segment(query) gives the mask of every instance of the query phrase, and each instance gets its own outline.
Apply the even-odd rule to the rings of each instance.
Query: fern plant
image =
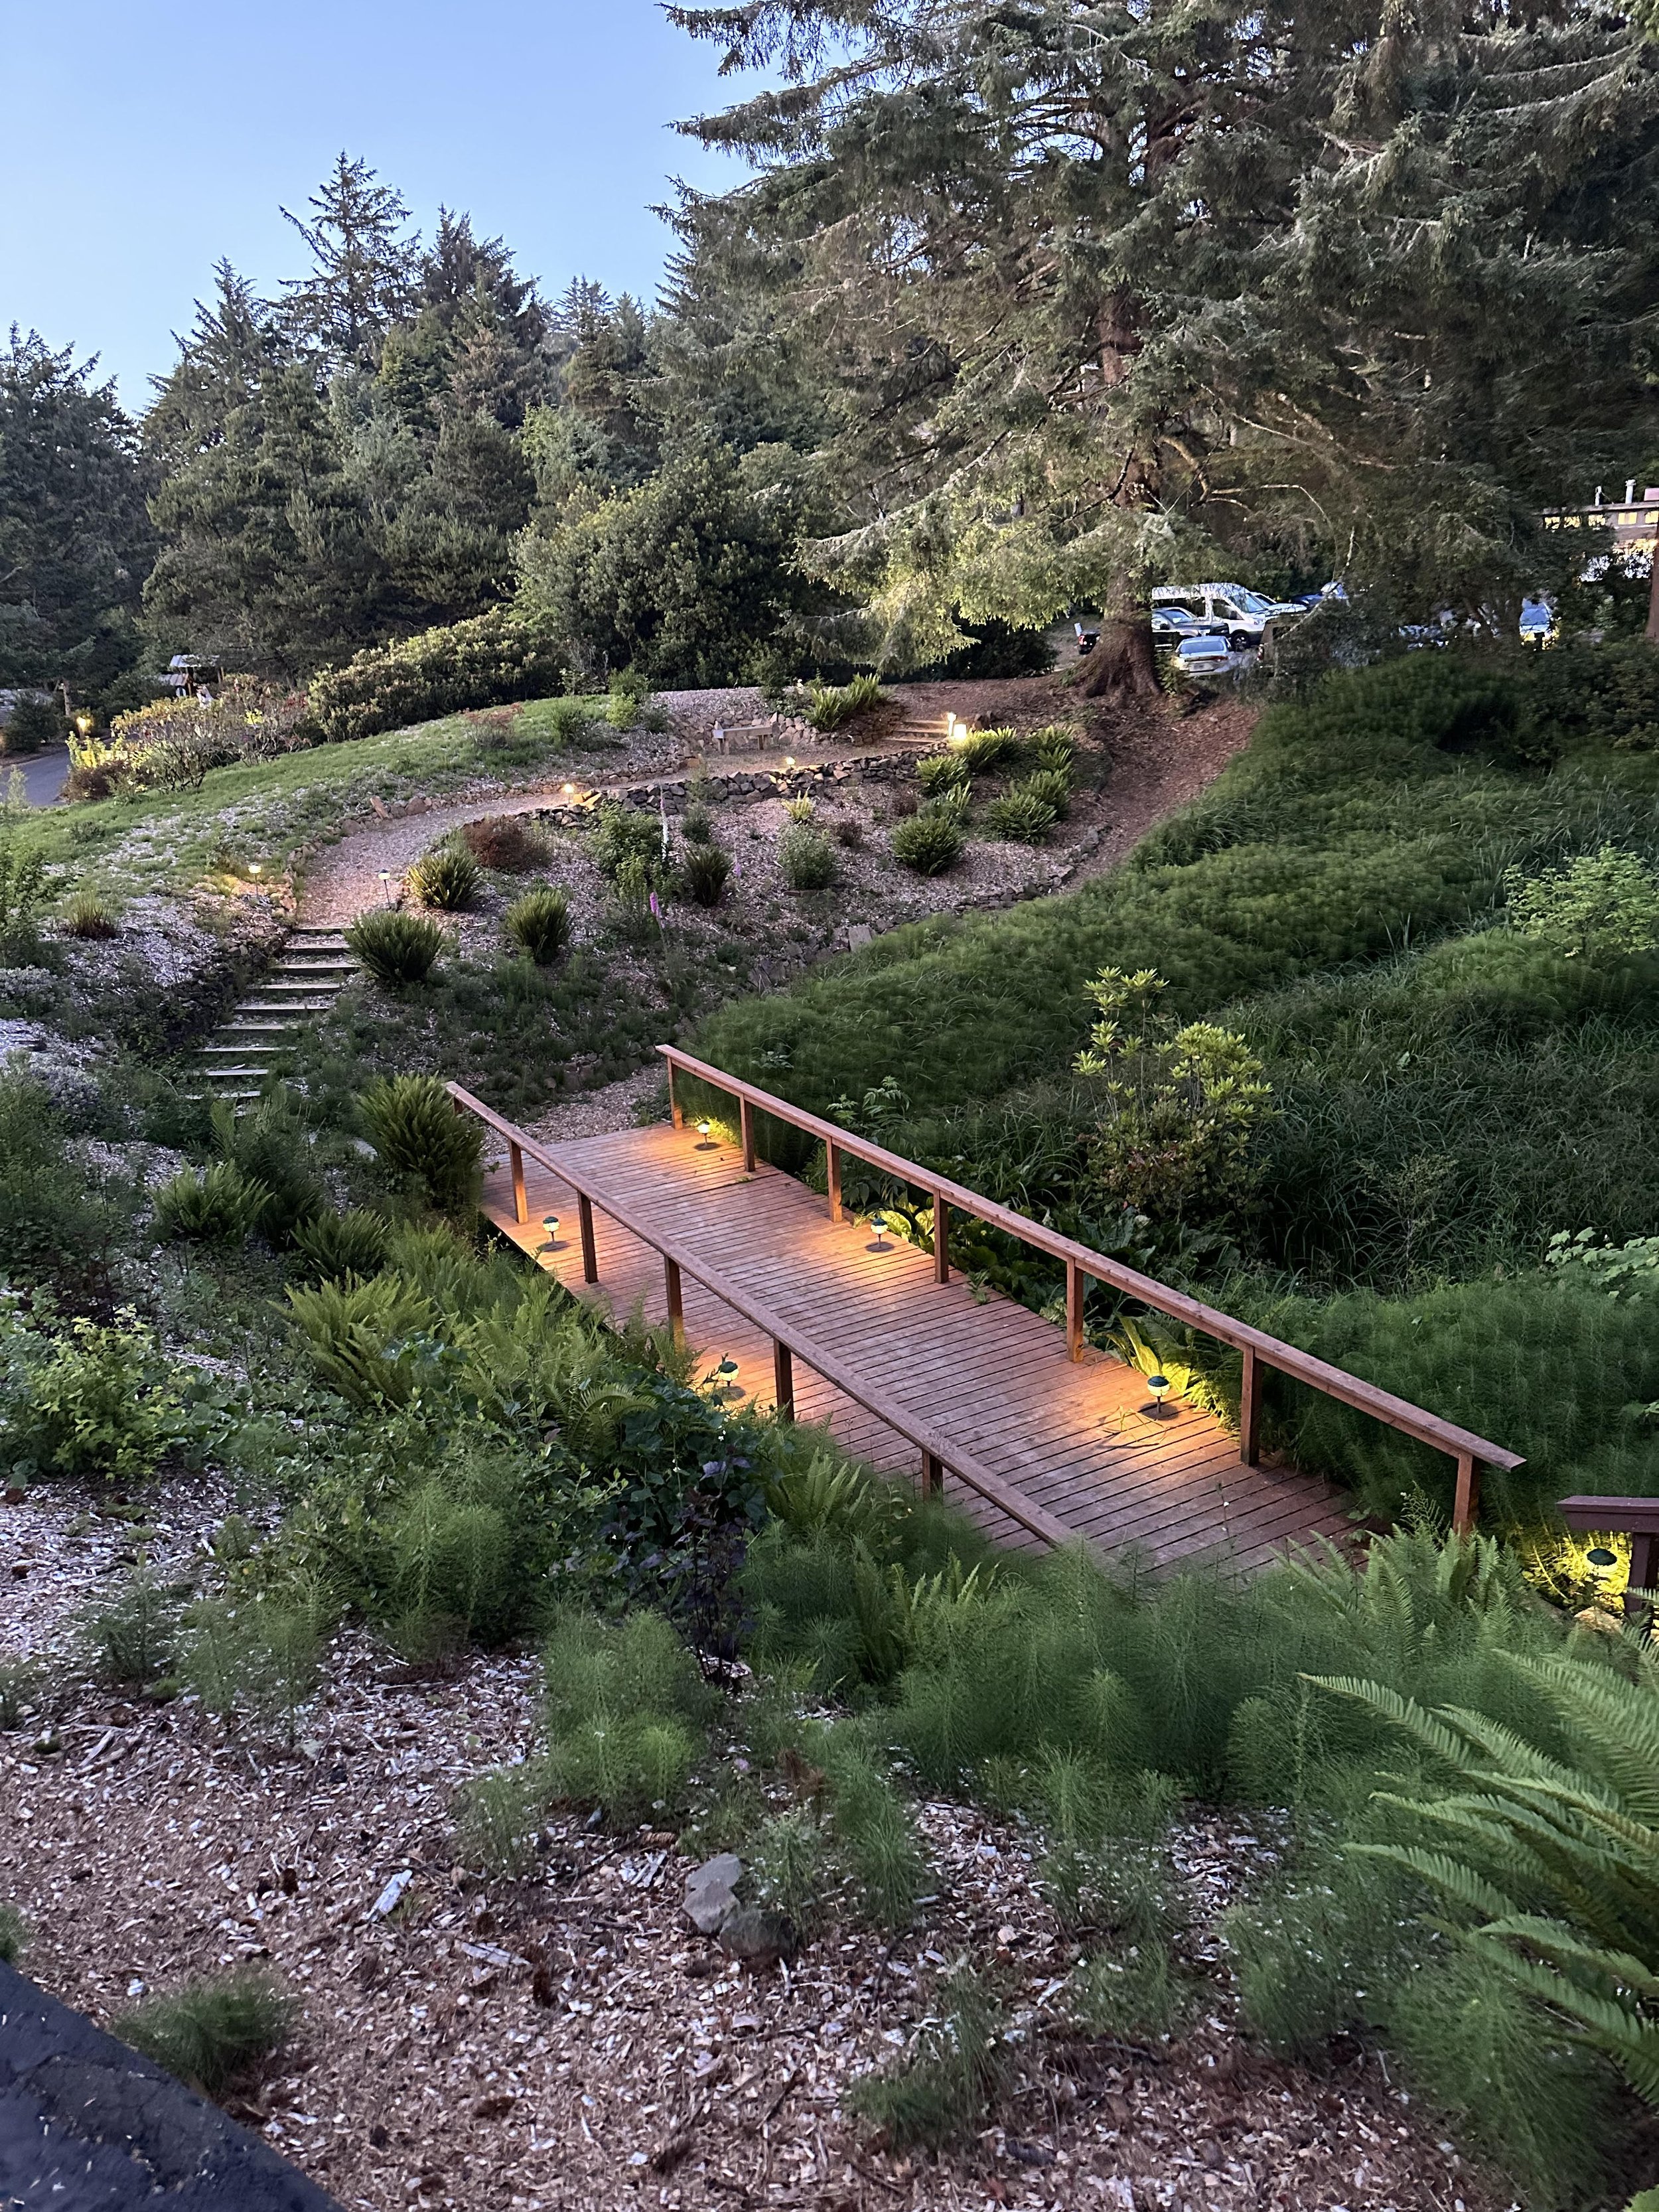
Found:
[[[421,1370],[420,1347],[410,1342],[431,1328],[433,1309],[420,1292],[392,1273],[366,1282],[325,1282],[313,1288],[288,1287],[287,1296],[292,1316],[306,1339],[319,1379],[352,1405],[403,1404],[411,1396]]]
[[[1386,1684],[1349,1677],[1324,1677],[1320,1686],[1360,1703],[1413,1738],[1455,1781],[1442,1796],[1382,1792],[1382,1799],[1422,1831],[1421,1842],[1359,1844],[1354,1849],[1407,1869],[1446,1902],[1466,1938],[1526,1993],[1569,2019],[1577,2037],[1606,2052],[1644,2100],[1659,2105],[1659,1658],[1642,1650],[1629,1674],[1571,1650],[1549,1656],[1507,1658],[1556,1714],[1571,1752],[1566,1758],[1546,1751],[1516,1730],[1465,1707],[1427,1708]]]
[[[362,1095],[357,1104],[364,1131],[389,1174],[405,1192],[440,1212],[459,1216],[477,1207],[482,1171],[483,1127],[473,1115],[458,1112],[442,1082],[434,1076],[401,1075],[380,1079]]]
[[[378,1216],[362,1208],[352,1207],[339,1214],[326,1212],[296,1229],[293,1239],[294,1251],[308,1273],[319,1281],[337,1282],[352,1275],[365,1278],[376,1274],[386,1262],[387,1224]]]
[[[551,966],[568,946],[571,934],[571,922],[568,899],[562,891],[554,887],[544,887],[526,893],[509,908],[504,920],[504,928],[510,941],[538,966]]]
[[[1040,792],[1026,787],[1016,787],[986,806],[982,818],[985,832],[991,836],[1028,845],[1045,842],[1057,819],[1056,810]]]
[[[232,1162],[220,1160],[200,1172],[184,1168],[156,1191],[155,1221],[156,1234],[164,1240],[241,1244],[255,1231],[274,1194],[267,1185],[247,1176]]]

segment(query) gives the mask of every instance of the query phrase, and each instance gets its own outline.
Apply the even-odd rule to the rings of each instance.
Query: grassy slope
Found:
[[[268,878],[286,872],[298,853],[338,833],[347,822],[367,812],[373,797],[393,804],[418,793],[440,797],[481,777],[528,781],[563,750],[548,724],[549,711],[566,702],[538,702],[520,709],[507,744],[484,753],[477,746],[475,725],[459,715],[410,730],[217,769],[194,792],[159,793],[31,811],[15,822],[19,848],[38,850],[76,888],[90,888],[113,900],[185,889],[216,868],[239,871],[258,860]]]

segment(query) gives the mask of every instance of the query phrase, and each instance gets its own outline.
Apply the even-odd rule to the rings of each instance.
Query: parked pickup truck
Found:
[[[1155,618],[1160,611],[1184,611],[1196,618],[1204,629],[1225,633],[1231,650],[1242,653],[1259,647],[1268,621],[1303,616],[1307,609],[1299,602],[1277,602],[1238,584],[1209,583],[1194,586],[1169,585],[1154,588],[1149,597]]]

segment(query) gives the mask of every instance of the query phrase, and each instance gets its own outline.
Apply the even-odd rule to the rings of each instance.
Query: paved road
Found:
[[[69,773],[69,755],[66,748],[57,748],[14,762],[0,758],[0,785],[9,781],[12,769],[20,769],[24,778],[26,794],[29,804],[39,806],[52,804],[59,798]]]

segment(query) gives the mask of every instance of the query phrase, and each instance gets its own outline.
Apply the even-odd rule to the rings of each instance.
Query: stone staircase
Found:
[[[331,1010],[338,994],[360,970],[339,928],[326,925],[295,925],[276,963],[200,1050],[201,1065],[210,1093],[240,1103],[257,1098],[278,1056],[309,1020]]]

